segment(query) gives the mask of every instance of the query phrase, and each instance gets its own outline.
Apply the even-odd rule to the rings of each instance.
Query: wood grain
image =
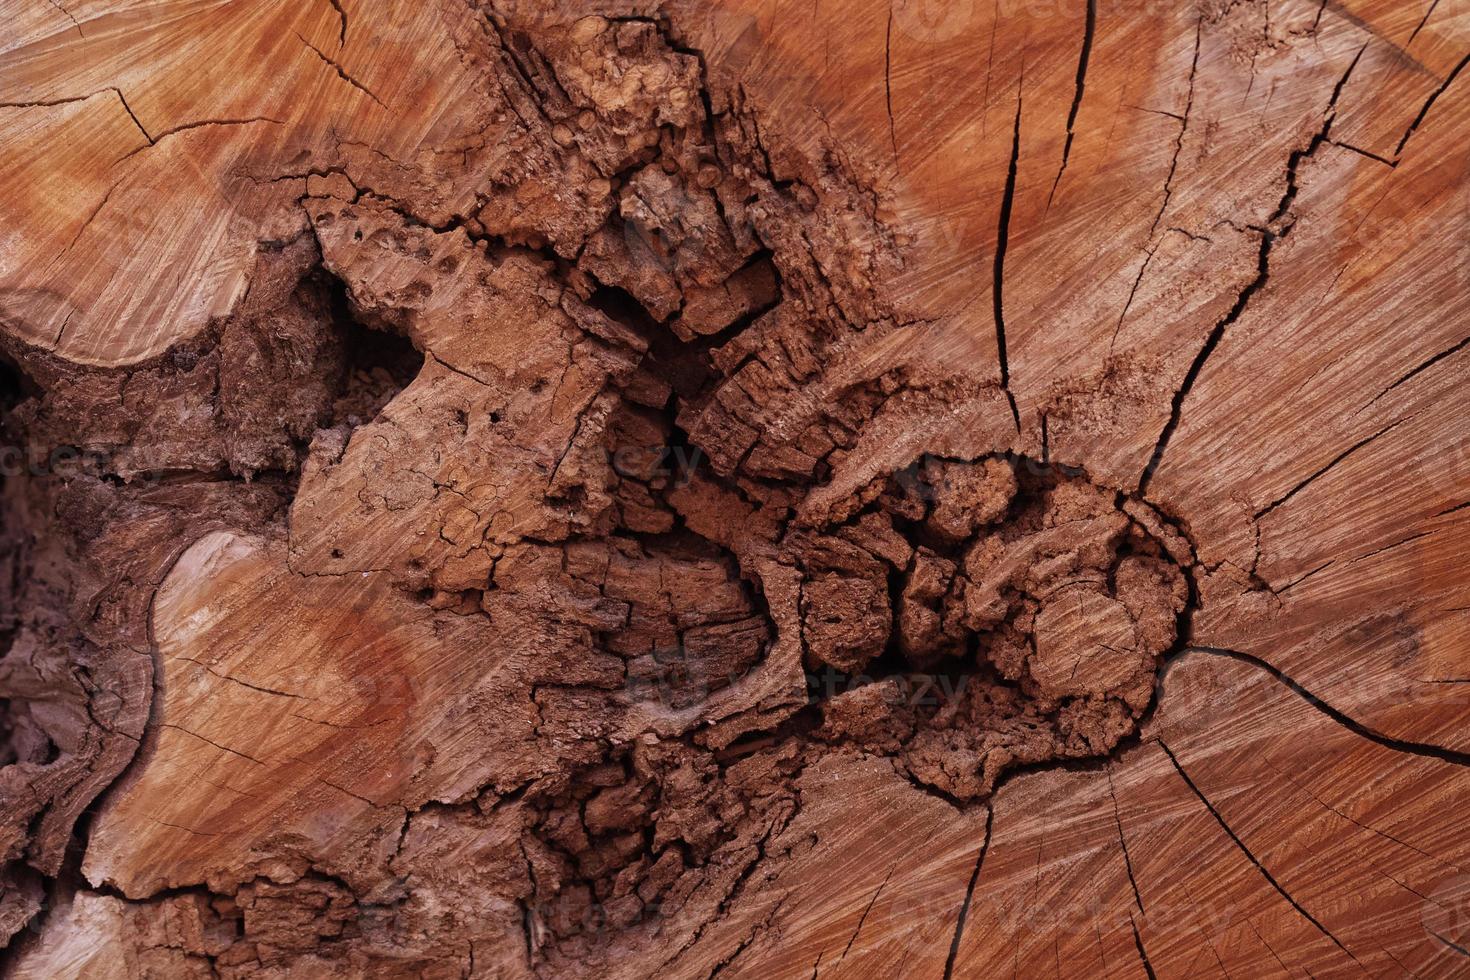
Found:
[[[0,0],[0,541],[0,971],[20,977],[521,977],[1458,976],[1470,973],[1470,844],[1461,826],[1470,753],[1470,335],[1470,5],[1463,0],[951,0],[423,0]]]

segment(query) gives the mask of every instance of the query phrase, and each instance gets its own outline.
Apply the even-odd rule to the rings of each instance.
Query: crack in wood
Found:
[[[1407,372],[1385,388],[1369,402],[1370,406],[1378,400],[1424,371],[1430,368],[1441,361],[1456,354],[1470,345],[1470,335],[1446,349],[1431,356]]]
[[[126,112],[150,145],[154,144],[156,140],[142,124],[131,108],[120,88],[112,87],[109,90],[115,93]]]
[[[893,18],[892,2],[890,2],[888,13],[885,37],[885,47],[884,76],[886,107],[889,133],[893,156],[896,166],[898,161],[898,151],[894,116],[891,77],[892,58],[891,57]]]
[[[842,962],[845,958],[859,934],[871,910],[889,881],[897,864],[896,860],[874,893],[864,910],[838,962]]]
[[[1136,920],[1130,911],[1129,915],[1130,925],[1137,953],[1148,980],[1156,980],[1156,975],[1143,944]]]
[[[224,680],[258,692],[281,697],[310,701],[315,699],[276,689],[253,684],[217,670],[213,667],[199,660],[181,655],[170,655],[170,659],[182,661],[196,665],[212,675]]]
[[[79,36],[85,38],[85,33],[82,29],[81,25],[73,14],[57,0],[46,0],[50,5],[59,12],[63,14],[72,24],[76,30]]]
[[[1267,587],[1272,594],[1279,597],[1302,583],[1335,564],[1336,559],[1329,559],[1298,577],[1278,587]],[[1256,558],[1259,559],[1259,551]]]
[[[1084,94],[1086,75],[1096,27],[1097,4],[1096,0],[1086,0],[1084,34],[1080,51],[1074,89],[1074,95],[1066,121],[1066,136],[1060,165],[1047,199],[1047,209],[1049,209],[1069,159],[1074,137],[1074,128]]]
[[[1343,149],[1384,165],[1392,169],[1396,169],[1398,165],[1397,161],[1388,159],[1365,149],[1344,141],[1328,139],[1327,144]]]
[[[1223,338],[1227,330],[1246,310],[1253,296],[1263,288],[1268,280],[1270,254],[1277,241],[1286,239],[1294,224],[1290,211],[1299,191],[1298,169],[1302,161],[1310,158],[1329,136],[1336,114],[1339,97],[1367,47],[1366,43],[1358,51],[1331,92],[1321,128],[1304,147],[1293,150],[1288,158],[1286,170],[1286,188],[1275,210],[1258,230],[1260,237],[1256,275],[1238,295],[1230,310],[1214,326],[1191,364],[1172,401],[1170,415],[1156,443],[1154,451],[1139,480],[1136,493],[1141,496],[1145,494],[1153,476],[1160,466],[1169,443],[1181,420],[1183,405],[1206,362]]]
[[[984,861],[992,836],[994,813],[994,806],[990,804],[987,808],[987,815],[984,840],[977,856],[958,915],[943,974],[944,980],[952,980],[963,934],[976,886],[979,880]]]
[[[1151,237],[1165,213],[1172,195],[1172,184],[1188,125],[1193,103],[1202,39],[1203,15],[1196,22],[1195,42],[1189,78],[1185,109],[1182,116],[1171,113],[1165,113],[1178,119],[1180,126],[1165,183],[1163,199],[1150,228]]]
[[[1428,21],[1438,5],[1439,0],[1432,0],[1422,17],[1405,43],[1406,48],[1411,44]]]
[[[1281,496],[1255,512],[1253,519],[1258,521],[1291,499],[1308,486],[1359,450],[1413,417],[1413,416],[1397,420],[1351,446],[1339,454],[1325,465],[1302,480]]]
[[[1141,282],[1158,248],[1157,244],[1155,247],[1146,250],[1146,256],[1133,283],[1110,339],[1109,348],[1109,355],[1113,353],[1118,335],[1130,309]]]
[[[1009,236],[1009,229],[1017,176],[1021,129],[1023,72],[1017,87],[1017,98],[1011,151],[1000,209],[994,261],[992,291],[994,321],[1000,371],[1000,385],[1007,398],[1016,431],[1020,433],[1020,422],[1017,404],[1009,385],[1010,376],[1007,350],[1003,295],[1004,265]]]
[[[1189,644],[1182,653],[1195,652],[1232,659],[1257,668],[1269,674],[1323,714],[1358,735],[1393,751],[1430,758],[1464,767],[1470,767],[1470,753],[1437,745],[1395,738],[1368,727],[1309,691],[1294,679],[1264,659],[1242,651],[1209,645]]]
[[[1262,757],[1262,762],[1295,787],[1322,807],[1348,822],[1383,839],[1413,851],[1423,857],[1461,874],[1465,873],[1461,867],[1434,855],[1400,838],[1369,824],[1364,823],[1324,800],[1285,769],[1272,763],[1269,758]]]
[[[1400,156],[1409,140],[1419,127],[1438,98],[1455,80],[1470,61],[1470,52],[1459,61],[1440,86],[1433,90],[1395,148],[1394,154],[1395,158]]]
[[[335,60],[328,56],[298,32],[296,36],[318,59],[333,70],[339,78],[369,97],[375,103],[382,108],[387,109],[386,105],[379,97],[363,84],[348,74],[344,68]]]
[[[1425,929],[1431,936],[1452,951],[1461,956],[1470,957],[1470,949],[1450,939],[1426,924]]]
[[[339,48],[345,46],[345,42],[348,26],[348,18],[340,0],[328,0],[328,3],[332,6],[339,18]]]
[[[223,745],[193,731],[173,723],[165,722],[159,722],[157,727],[175,729],[213,746],[227,753],[247,760],[260,766],[266,765],[263,761],[239,750]]]
[[[1141,899],[1141,895],[1134,872],[1126,839],[1121,822],[1118,803],[1113,784],[1111,759],[1105,768],[1109,791],[1113,806],[1113,813],[1120,847],[1125,864],[1125,868],[1140,914],[1147,914]]]
[[[1247,916],[1245,920],[1252,932],[1267,950],[1281,968],[1284,976],[1289,976],[1290,972],[1287,966],[1267,940],[1262,936],[1252,920]]]
[[[1161,738],[1156,740],[1180,776],[1231,840],[1272,887],[1302,916],[1357,964],[1359,960],[1340,940],[1290,894],[1251,851],[1225,820],[1213,804],[1194,782],[1167,744]]]
[[[203,127],[247,125],[259,122],[266,122],[278,125],[286,125],[285,120],[264,116],[234,119],[207,119],[182,124],[160,132],[157,136],[151,139],[149,145],[140,147],[124,155],[119,161],[128,159],[146,150],[160,142],[166,137],[182,132]]]

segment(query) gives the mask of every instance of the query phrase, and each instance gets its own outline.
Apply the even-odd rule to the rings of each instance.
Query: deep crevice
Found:
[[[1004,265],[1017,177],[1020,146],[1022,107],[1021,91],[1018,83],[1017,100],[1011,151],[999,214],[992,283],[993,311],[1000,372],[1000,383],[1008,401],[1016,431],[1020,433],[1020,422],[1017,404],[1009,385],[1009,371],[1003,297]]]
[[[1197,598],[1191,575],[1145,525],[1167,536],[1168,520],[1120,494],[1094,488],[1081,471],[1022,458],[986,457],[974,462],[928,457],[890,476],[833,529],[795,532],[792,558],[804,574],[799,608],[809,687],[821,692],[823,723],[814,736],[833,744],[851,744],[892,760],[905,779],[958,807],[993,793],[1015,773],[1055,767],[1084,768],[1097,765],[1138,735],[1132,719],[1146,718],[1155,697],[1155,676],[1147,665],[1164,663],[1182,645]],[[1012,750],[1005,763],[993,758],[974,774],[957,758],[951,772],[943,761],[952,747],[971,744],[982,759],[1002,745]],[[912,548],[902,558],[848,550],[863,540],[888,540],[894,532]],[[1067,572],[1043,573],[1033,582],[1022,568],[1058,551],[1073,556]],[[1068,615],[1101,616],[1083,629],[1085,637],[1074,636]],[[1088,727],[1103,717],[1113,718],[1106,737]],[[980,526],[952,523],[966,506]]]
[[[1256,229],[1260,237],[1256,275],[1241,292],[1229,311],[1212,329],[1190,366],[1172,400],[1170,416],[1157,441],[1153,453],[1138,482],[1136,493],[1141,497],[1146,493],[1153,475],[1159,468],[1168,445],[1181,420],[1183,405],[1206,362],[1223,338],[1226,331],[1245,311],[1251,299],[1268,282],[1270,254],[1277,241],[1285,239],[1295,225],[1290,210],[1299,192],[1298,169],[1302,161],[1311,157],[1330,134],[1339,96],[1367,46],[1366,42],[1358,51],[1332,91],[1321,128],[1309,141],[1306,147],[1293,150],[1289,156],[1286,171],[1287,185],[1277,206],[1264,226]]]
[[[1393,157],[1398,158],[1402,153],[1405,146],[1423,121],[1437,99],[1455,80],[1460,73],[1470,62],[1470,54],[1467,54],[1454,68],[1439,87],[1432,92],[1396,146]]]
[[[1083,98],[1088,65],[1096,27],[1097,0],[1087,0],[1085,16],[1084,35],[1080,51],[1074,90],[1074,97],[1069,110],[1066,123],[1066,134],[1061,163],[1048,196],[1047,207],[1049,208],[1067,165],[1074,137],[1074,128]]]
[[[1399,419],[1349,447],[1335,457],[1325,465],[1299,482],[1284,494],[1256,512],[1253,516],[1254,520],[1258,521],[1291,499],[1308,486],[1357,451],[1409,419]]]
[[[1263,659],[1244,652],[1227,648],[1190,644],[1182,653],[1197,652],[1232,659],[1252,666],[1269,674],[1317,710],[1354,733],[1393,751],[1435,759],[1456,765],[1470,767],[1470,753],[1425,743],[1391,737],[1366,726],[1309,691],[1293,678]]]
[[[958,913],[956,924],[946,961],[943,974],[944,980],[952,980],[965,925],[972,902],[975,889],[978,883],[990,842],[993,827],[994,807],[989,806],[987,812],[984,841],[977,855],[976,861],[966,888],[966,892]]]
[[[1216,821],[1221,828],[1273,888],[1304,918],[1356,963],[1358,958],[1329,930],[1293,897],[1255,856],[1228,824],[1214,806],[1198,787],[1163,740],[1158,738],[1158,743],[1180,776]]]
[[[1156,974],[1152,966],[1141,938],[1137,923],[1130,912],[1129,919],[1136,950],[1148,980],[1156,980]]]

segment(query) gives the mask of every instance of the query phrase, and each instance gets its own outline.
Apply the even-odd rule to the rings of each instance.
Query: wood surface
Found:
[[[1470,969],[1470,70],[1470,2],[1436,0],[0,0],[0,555],[0,973],[18,978],[249,977],[1453,977]]]

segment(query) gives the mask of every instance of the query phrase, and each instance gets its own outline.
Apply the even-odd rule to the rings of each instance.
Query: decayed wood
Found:
[[[0,701],[0,956],[13,976],[530,976],[1456,976],[1470,969],[1470,841],[1461,828],[1470,739],[1470,430],[1466,426],[1470,8],[1461,0],[950,2],[193,2],[0,0],[8,32],[0,42],[0,350],[6,369]]]

